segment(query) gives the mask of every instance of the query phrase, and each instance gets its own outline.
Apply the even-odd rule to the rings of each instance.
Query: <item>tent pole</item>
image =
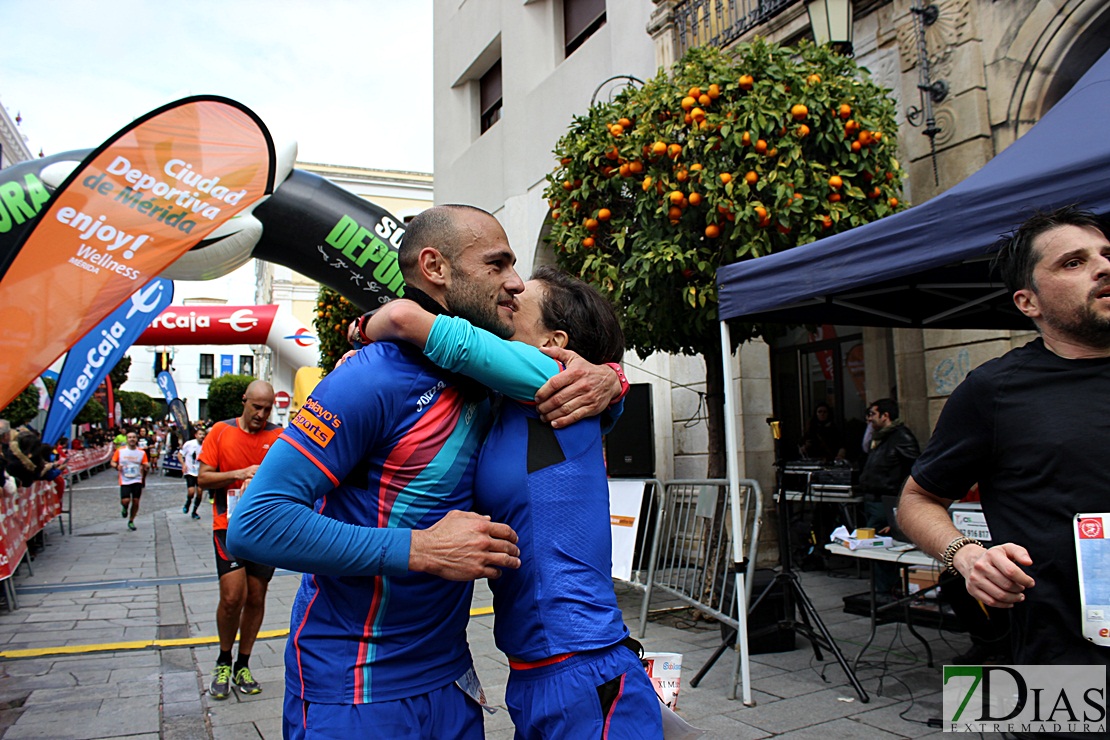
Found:
[[[720,325],[724,388],[724,418],[726,457],[726,473],[729,484],[729,495],[734,504],[739,501],[738,442],[736,432],[736,403],[732,370],[732,346],[728,321],[721,321]],[[752,707],[748,637],[746,626],[750,584],[745,584],[738,568],[736,597],[738,602],[738,620],[741,628],[737,631],[736,644],[739,651],[738,666],[741,675],[743,704]],[[738,543],[737,552],[743,553],[744,534],[741,519],[741,529],[733,533],[734,542]],[[735,697],[735,683],[732,690]]]

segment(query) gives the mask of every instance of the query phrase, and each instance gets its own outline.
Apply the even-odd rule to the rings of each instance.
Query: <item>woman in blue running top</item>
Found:
[[[424,347],[425,355],[438,366],[473,378],[508,397],[479,455],[475,509],[511,526],[519,536],[521,567],[489,582],[494,597],[495,643],[509,658],[510,670],[505,699],[519,738],[662,738],[660,704],[624,623],[612,587],[609,500],[598,416],[557,430],[539,420],[533,400],[535,392],[562,367],[536,347],[564,347],[597,364],[619,361],[625,344],[614,309],[595,289],[552,267],[541,267],[516,298],[513,342],[502,340],[458,318],[431,315],[411,301],[393,301],[368,320],[364,332],[373,339],[404,340]]]

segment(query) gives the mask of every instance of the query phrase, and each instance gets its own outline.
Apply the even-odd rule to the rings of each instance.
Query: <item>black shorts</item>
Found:
[[[126,499],[140,499],[143,491],[143,483],[121,484],[120,489],[120,496],[121,500]]]
[[[184,477],[187,487],[188,488],[192,489],[197,487],[198,477],[186,474],[185,473]]]
[[[227,550],[226,541],[226,530],[214,530],[214,543],[217,571],[219,577],[240,569],[245,568],[248,574],[256,577],[268,583],[272,578],[275,571],[275,567],[236,558]]]

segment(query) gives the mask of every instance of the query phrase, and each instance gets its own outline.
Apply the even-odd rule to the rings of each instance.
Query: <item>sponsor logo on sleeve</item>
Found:
[[[336,414],[326,409],[315,399],[309,398],[294,418],[291,424],[301,430],[322,448],[328,446],[342,423]]]

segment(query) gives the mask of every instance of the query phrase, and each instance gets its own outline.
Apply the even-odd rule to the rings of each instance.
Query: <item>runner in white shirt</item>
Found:
[[[187,486],[187,500],[182,510],[185,514],[192,508],[192,519],[197,520],[201,518],[197,512],[201,503],[201,495],[197,485],[197,477],[199,473],[199,463],[198,458],[206,433],[204,429],[198,427],[195,432],[195,438],[185,443],[178,452],[177,456],[182,465],[182,470]]]
[[[121,516],[125,518],[129,517],[127,528],[133,532],[136,528],[134,521],[138,511],[146,474],[151,466],[146,451],[138,448],[138,435],[134,432],[129,432],[126,436],[126,446],[116,449],[110,463],[112,467],[118,470],[120,486]]]

